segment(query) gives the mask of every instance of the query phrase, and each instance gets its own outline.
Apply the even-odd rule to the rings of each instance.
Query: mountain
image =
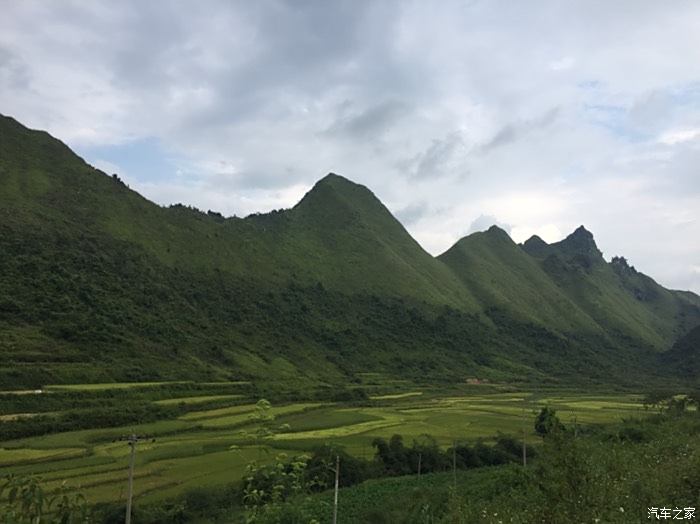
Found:
[[[540,266],[563,293],[609,334],[629,340],[647,344],[658,350],[668,349],[671,343],[698,323],[698,308],[700,304],[697,295],[665,289],[650,278],[631,267],[623,257],[614,257],[609,263],[605,261],[590,232],[581,226],[562,241],[549,245],[537,237],[532,237],[522,245],[523,250],[539,262]]]
[[[462,239],[437,258],[453,270],[467,288],[473,291],[483,308],[505,308],[515,317],[565,332],[582,331],[602,335],[601,327],[574,303],[540,267],[537,261],[512,241],[508,234],[497,226],[493,226],[485,232],[476,232]]]
[[[322,179],[293,208],[236,219],[179,205],[162,208],[131,190],[116,175],[110,176],[90,166],[59,141],[44,132],[29,130],[11,118],[0,116],[0,295],[0,389],[64,382],[175,379],[248,379],[294,386],[351,383],[368,370],[392,378],[455,383],[472,376],[510,382],[565,382],[634,383],[656,379],[652,363],[682,335],[700,322],[700,300],[695,294],[668,291],[617,259],[605,263],[590,233],[581,228],[560,243],[548,245],[535,237],[519,247],[499,228],[465,237],[437,259],[424,251],[370,190],[332,173]]]
[[[693,380],[697,381],[700,376],[700,325],[692,329],[677,340],[669,351],[661,354],[660,359],[660,365],[674,370],[678,370],[682,375],[692,381]]]

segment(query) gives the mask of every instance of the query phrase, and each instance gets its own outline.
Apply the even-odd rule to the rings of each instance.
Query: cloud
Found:
[[[570,69],[574,66],[575,62],[574,58],[570,56],[567,56],[553,61],[549,63],[549,68],[553,71],[564,71]]]
[[[29,89],[29,73],[28,68],[24,62],[14,53],[7,49],[0,47],[0,85],[5,89],[12,90]]]
[[[477,217],[470,225],[468,229],[468,234],[480,231],[484,231],[490,228],[491,226],[496,225],[510,234],[512,229],[511,225],[500,222],[495,216],[482,214]]]
[[[539,129],[545,128],[555,121],[559,112],[559,108],[552,108],[540,116],[534,119],[507,124],[496,132],[493,137],[479,148],[481,153],[485,153],[496,148],[504,146],[519,140],[523,136]]]
[[[622,254],[666,286],[700,288],[697,276],[691,269],[700,257],[700,194],[698,131],[700,124],[700,39],[695,22],[700,16],[700,3],[680,2],[671,9],[658,2],[562,2],[543,0],[526,3],[447,0],[441,3],[357,0],[295,2],[290,0],[175,2],[141,1],[49,2],[5,2],[0,20],[0,112],[57,135],[93,164],[118,167],[131,186],[162,205],[179,201],[231,215],[291,206],[317,179],[332,170],[368,186],[399,215],[414,236],[432,254],[446,250],[479,215],[496,217],[510,225],[514,239],[536,232],[550,241],[581,224],[592,230],[605,254]]]
[[[405,169],[415,178],[435,178],[451,174],[461,174],[460,164],[467,152],[467,147],[462,136],[459,132],[455,131],[440,139],[433,139],[429,146],[422,152],[412,158],[399,163],[400,167]]]
[[[348,114],[346,110],[341,111],[343,114],[324,132],[331,136],[365,139],[375,139],[380,138],[384,131],[394,125],[406,114],[408,109],[406,105],[396,100],[391,100],[369,107],[362,111]],[[347,104],[343,104],[343,109],[347,108]]]
[[[395,217],[404,225],[410,225],[418,221],[430,212],[430,208],[426,202],[417,202],[400,209],[399,209],[394,212]]]
[[[693,129],[681,129],[666,131],[659,137],[658,141],[663,144],[672,146],[678,144],[687,143],[685,142],[693,141],[699,137],[700,137],[700,128]]]

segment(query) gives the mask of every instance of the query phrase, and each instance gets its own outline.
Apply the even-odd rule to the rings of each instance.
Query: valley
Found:
[[[217,389],[235,392],[236,384],[211,384],[206,386],[206,394],[160,398],[171,393],[172,384],[130,384],[134,399],[150,396],[155,404],[187,406],[187,411],[174,417],[147,423],[55,433],[0,442],[0,464],[6,473],[41,475],[50,490],[64,484],[82,492],[91,503],[124,503],[129,448],[115,439],[135,432],[156,439],[138,445],[135,490],[137,503],[149,503],[181,495],[189,489],[238,483],[244,475],[246,463],[257,460],[270,461],[279,453],[292,455],[310,451],[323,443],[341,446],[354,456],[369,459],[374,455],[373,440],[377,437],[389,438],[400,433],[408,443],[425,435],[435,438],[440,446],[447,447],[457,440],[461,442],[491,441],[499,433],[521,436],[525,429],[528,441],[534,444],[540,439],[534,432],[532,420],[543,405],[554,407],[565,424],[606,424],[646,414],[639,395],[622,392],[595,393],[556,389],[524,390],[503,386],[467,386],[445,390],[415,389],[390,391],[371,384],[367,388],[380,390],[382,394],[370,394],[366,400],[353,402],[305,401],[272,403],[276,424],[290,426],[264,443],[265,451],[261,453],[249,434],[257,428],[254,418],[255,399],[240,395],[210,395]],[[48,388],[44,396],[59,395],[61,391],[80,392],[87,401],[93,391],[124,390],[126,385],[115,384],[98,389],[91,385]],[[380,376],[368,377],[370,384],[379,382]],[[129,403],[128,394],[120,402]]]

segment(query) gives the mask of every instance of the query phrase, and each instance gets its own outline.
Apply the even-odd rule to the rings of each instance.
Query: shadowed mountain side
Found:
[[[695,383],[696,387],[700,387],[700,324],[680,338],[676,342],[670,350],[660,356],[661,365],[676,370],[684,376]]]

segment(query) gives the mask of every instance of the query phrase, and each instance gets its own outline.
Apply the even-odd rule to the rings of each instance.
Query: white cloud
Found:
[[[700,137],[700,127],[695,129],[683,129],[667,131],[660,136],[658,140],[661,143],[667,145],[675,145],[692,141]]]
[[[567,56],[553,61],[549,63],[549,68],[554,71],[562,71],[570,69],[574,66],[575,62],[574,57]]]
[[[670,286],[700,288],[692,268],[700,258],[700,190],[698,137],[700,132],[700,3],[685,0],[669,6],[652,0],[607,2],[539,0],[527,3],[447,0],[438,4],[415,1],[255,2],[212,0],[195,4],[186,1],[62,2],[4,2],[0,26],[0,110],[35,128],[47,129],[99,165],[106,147],[152,138],[178,161],[171,178],[158,176],[111,157],[112,164],[129,166],[129,185],[159,203],[181,202],[238,215],[292,205],[319,177],[332,170],[369,186],[390,208],[403,216],[411,233],[433,254],[446,250],[481,215],[491,215],[512,226],[512,235],[518,240],[535,233],[552,242],[581,224],[593,231],[605,254],[626,254],[637,267]]]

